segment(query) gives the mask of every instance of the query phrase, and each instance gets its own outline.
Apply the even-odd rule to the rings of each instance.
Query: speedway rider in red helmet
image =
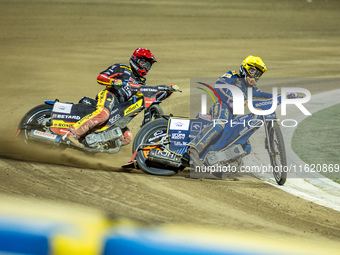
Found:
[[[157,61],[149,49],[137,48],[133,53],[130,59],[130,66],[122,63],[112,65],[98,75],[96,82],[107,87],[98,93],[97,98],[97,106],[95,111],[84,117],[68,129],[70,131],[62,138],[70,144],[81,148],[85,146],[79,142],[78,139],[83,136],[95,127],[104,123],[109,119],[110,113],[115,105],[129,100],[134,95],[130,87],[130,83],[142,85],[145,85],[146,78],[145,77],[150,70],[153,64]],[[123,132],[124,139],[121,141],[123,146],[129,144],[132,140],[132,133],[127,127]]]

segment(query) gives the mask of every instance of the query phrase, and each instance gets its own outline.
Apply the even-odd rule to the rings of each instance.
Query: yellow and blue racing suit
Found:
[[[227,121],[233,118],[232,109],[232,103],[233,96],[231,91],[227,88],[214,88],[220,97],[222,104],[218,103],[212,105],[210,109],[210,113],[213,119],[218,120],[204,128],[190,143],[190,147],[195,148],[201,156],[212,144],[218,141],[219,137],[222,133],[226,125]],[[233,85],[240,89],[243,93],[244,99],[246,102],[247,98],[247,89],[249,85],[246,85],[245,80],[241,77],[234,71],[228,71],[216,81],[216,84],[228,84]],[[267,99],[272,98],[272,94],[270,93],[263,92],[256,87],[253,87],[253,98],[265,98]],[[251,151],[251,146],[249,140],[244,148],[246,154],[249,154]],[[222,120],[224,121],[217,121]]]

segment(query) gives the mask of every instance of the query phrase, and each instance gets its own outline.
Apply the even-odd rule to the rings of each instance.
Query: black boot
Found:
[[[189,149],[190,161],[190,165],[194,167],[198,167],[202,168],[202,163],[200,159],[199,153],[195,148],[191,148]]]

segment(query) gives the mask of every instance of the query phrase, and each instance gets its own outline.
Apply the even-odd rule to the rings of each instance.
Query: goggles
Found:
[[[255,80],[257,80],[261,77],[262,73],[262,72],[255,68],[250,67],[248,70],[248,73],[250,77],[255,78]]]
[[[137,62],[140,67],[145,70],[148,71],[151,69],[152,65],[153,64],[149,61],[145,59],[139,59]]]

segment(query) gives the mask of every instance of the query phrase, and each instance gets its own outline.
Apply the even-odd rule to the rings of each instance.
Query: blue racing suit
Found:
[[[206,150],[208,148],[216,142],[217,142],[224,129],[227,122],[224,120],[229,120],[233,117],[232,110],[232,106],[231,102],[233,98],[232,92],[226,88],[215,88],[216,92],[220,97],[222,104],[218,103],[214,103],[210,109],[210,113],[213,119],[217,120],[204,128],[190,143],[190,147],[195,148],[201,156]],[[243,92],[245,103],[247,99],[247,86],[244,80],[234,71],[228,71],[216,81],[216,84],[228,84],[233,85],[239,88]],[[271,99],[273,94],[269,93],[263,92],[256,87],[253,87],[253,98],[262,98]],[[248,140],[244,149],[246,154],[249,154],[251,151],[251,146]],[[220,119],[225,121],[218,121]]]

